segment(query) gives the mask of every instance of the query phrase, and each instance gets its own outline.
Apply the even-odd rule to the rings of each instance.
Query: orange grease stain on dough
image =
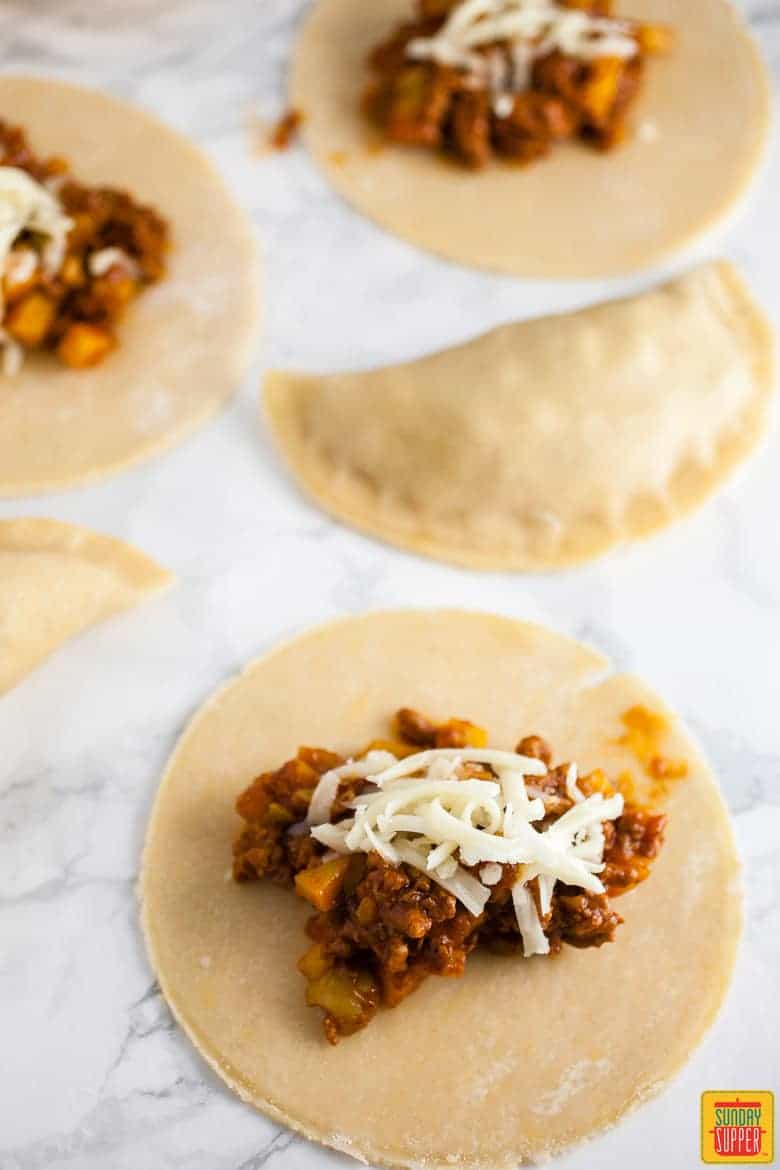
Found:
[[[668,721],[664,716],[638,704],[624,711],[620,717],[626,731],[615,742],[631,751],[653,782],[650,794],[652,801],[667,796],[673,782],[684,778],[688,772],[687,760],[667,757],[661,751],[661,742],[668,731]],[[619,780],[628,781],[633,789],[630,773],[624,771],[618,781],[618,787],[629,798]]]

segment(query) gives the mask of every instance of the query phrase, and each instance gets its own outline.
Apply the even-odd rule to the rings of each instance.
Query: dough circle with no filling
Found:
[[[141,292],[118,327],[118,345],[99,366],[84,370],[68,370],[52,354],[29,354],[17,376],[0,376],[0,496],[19,496],[57,490],[96,480],[166,449],[200,426],[237,388],[249,362],[257,321],[257,258],[250,224],[205,156],[179,134],[142,111],[103,93],[54,80],[0,76],[0,117],[23,128],[36,155],[63,155],[76,181],[125,189],[139,202],[153,205],[169,222],[172,241],[165,278]]]
[[[662,749],[689,762],[689,774],[670,793],[667,840],[647,882],[618,900],[623,922],[613,943],[595,950],[565,949],[556,960],[472,954],[462,979],[431,978],[395,1009],[381,1011],[364,1031],[331,1048],[323,1038],[319,1013],[304,1006],[304,983],[294,966],[307,944],[303,928],[309,910],[292,892],[263,882],[239,885],[230,880],[231,844],[240,822],[232,809],[236,795],[261,771],[278,766],[304,743],[348,752],[387,732],[389,717],[407,703],[437,718],[464,716],[487,728],[492,746],[511,749],[523,733],[547,736],[558,759],[576,759],[584,771],[600,765],[611,778],[628,768],[642,793],[642,772],[618,739],[621,713],[636,703],[662,710],[659,698],[634,677],[607,673],[610,665],[598,652],[543,628],[485,614],[447,611],[373,613],[315,629],[253,663],[206,702],[182,737],[161,783],[147,834],[141,877],[142,915],[148,951],[162,989],[178,1020],[210,1065],[244,1100],[311,1138],[381,1166],[510,1170],[522,1159],[545,1157],[608,1126],[657,1090],[684,1062],[719,1009],[730,977],[740,926],[738,869],[729,822],[712,773],[674,715]]]
[[[370,76],[366,63],[367,53],[413,12],[412,0],[318,0],[303,28],[296,52],[290,97],[291,105],[304,113],[303,138],[321,169],[343,197],[381,226],[413,244],[463,264],[521,276],[545,278],[593,278],[624,274],[656,263],[719,222],[747,188],[761,158],[769,124],[770,89],[763,61],[736,8],[725,0],[619,0],[617,10],[647,22],[666,22],[674,28],[677,42],[668,56],[648,59],[642,93],[629,114],[633,137],[613,151],[601,153],[580,144],[556,145],[548,157],[523,168],[495,161],[477,173],[442,159],[431,151],[381,143],[361,112],[361,96]]]

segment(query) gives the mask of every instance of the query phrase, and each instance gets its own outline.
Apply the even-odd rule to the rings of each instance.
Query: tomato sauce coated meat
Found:
[[[84,186],[70,175],[67,161],[59,157],[41,158],[35,155],[22,128],[0,120],[0,166],[21,169],[56,196],[64,215],[71,221],[62,257],[54,272],[41,262],[44,240],[26,229],[14,242],[1,275],[0,321],[4,342],[28,350],[51,350],[64,365],[73,368],[91,367],[102,361],[117,344],[117,327],[129,304],[146,287],[160,280],[165,273],[165,259],[169,244],[168,223],[152,208],[138,204],[130,194],[113,188]]]
[[[294,759],[257,777],[238,799],[235,807],[245,823],[234,844],[233,875],[238,882],[265,879],[294,888],[315,910],[307,925],[310,944],[297,965],[306,980],[306,1003],[322,1009],[325,1035],[332,1044],[366,1026],[381,1007],[395,1007],[429,975],[461,976],[469,953],[480,945],[502,955],[522,955],[522,942],[511,894],[523,867],[503,863],[482,914],[473,915],[454,896],[424,872],[407,864],[392,865],[377,852],[332,854],[310,834],[304,820],[320,776],[346,762],[338,753],[302,746]],[[603,894],[556,882],[548,912],[542,915],[537,878],[528,882],[552,956],[564,946],[593,947],[611,941],[622,920],[610,901],[645,879],[662,845],[666,816],[635,805],[626,805],[619,817],[604,823]],[[392,738],[371,742],[363,749],[389,751],[398,759],[431,747],[484,747],[488,739],[484,729],[458,718],[437,724],[413,709],[403,708],[396,713]],[[574,805],[567,791],[568,764],[552,766],[552,749],[540,736],[527,736],[517,744],[517,753],[544,761],[549,770],[543,777],[533,777],[533,794],[544,802],[543,831]],[[329,816],[333,824],[349,815],[350,804],[368,785],[364,779],[341,779]],[[599,770],[579,778],[581,794],[614,792]],[[488,766],[479,763],[463,765],[463,776],[493,777]]]
[[[369,55],[372,78],[364,94],[364,112],[390,142],[440,151],[471,169],[484,168],[495,156],[524,165],[546,156],[557,142],[574,139],[600,150],[610,150],[626,137],[626,117],[639,92],[647,57],[668,51],[673,39],[667,26],[620,21],[621,34],[631,38],[632,55],[607,55],[584,58],[530,42],[519,51],[528,53],[522,81],[518,81],[516,48],[509,40],[480,44],[469,56],[485,65],[480,73],[455,61],[416,58],[414,46],[441,33],[458,0],[418,0],[417,18],[401,26]],[[611,17],[610,0],[560,0],[559,9],[580,11],[597,19]],[[504,77],[506,87],[500,97],[495,89],[495,77]]]

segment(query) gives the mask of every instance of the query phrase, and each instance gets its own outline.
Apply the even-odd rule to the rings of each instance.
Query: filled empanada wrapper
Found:
[[[565,279],[613,276],[652,266],[721,221],[745,192],[762,158],[770,122],[771,90],[765,65],[738,9],[726,0],[617,0],[613,13],[671,27],[675,42],[667,55],[651,62],[629,116],[628,139],[603,155],[580,144],[556,144],[549,156],[526,167],[496,161],[475,173],[427,149],[387,143],[365,116],[362,99],[370,77],[367,55],[415,12],[413,0],[318,0],[306,18],[296,49],[289,104],[301,113],[304,142],[333,187],[359,211],[402,239],[459,263],[522,276]]]
[[[168,587],[173,579],[170,574],[141,552],[123,542],[74,525],[48,519],[26,518],[0,521],[0,694],[6,691],[66,641],[88,627],[127,608]]]
[[[274,371],[265,378],[266,413],[281,452],[307,494],[334,516],[400,547],[474,568],[531,570],[558,568],[590,558],[617,544],[658,530],[703,501],[753,448],[763,431],[773,382],[772,330],[732,267],[721,263],[708,265],[652,291],[573,313],[505,325],[462,345],[408,363],[370,371],[322,376]]]
[[[543,1158],[600,1130],[657,1091],[688,1057],[717,1012],[730,978],[741,919],[738,869],[729,822],[713,776],[691,738],[651,691],[634,677],[614,674],[600,653],[540,627],[480,613],[408,611],[370,614],[314,629],[248,666],[204,705],[182,737],[162,780],[147,834],[140,884],[146,942],[160,985],[180,1024],[211,1066],[244,1100],[304,1134],[375,1165],[486,1170]],[[323,1037],[319,1014],[303,1004],[303,977],[296,970],[311,906],[270,882],[239,884],[231,879],[231,847],[241,824],[233,803],[254,777],[293,755],[301,744],[326,745],[341,753],[386,734],[388,716],[402,701],[438,717],[458,711],[488,730],[491,745],[511,750],[522,733],[534,729],[586,772],[600,766],[609,779],[630,772],[640,801],[652,782],[621,734],[624,711],[640,704],[666,716],[665,752],[686,759],[688,773],[668,792],[666,841],[647,881],[619,899],[623,923],[613,943],[586,951],[568,947],[555,959],[473,953],[461,978],[429,978],[398,1007],[380,1012],[369,1027],[332,1048]]]

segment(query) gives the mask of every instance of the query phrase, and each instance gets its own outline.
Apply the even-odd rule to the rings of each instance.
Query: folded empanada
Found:
[[[407,549],[474,568],[531,570],[558,568],[599,555],[619,542],[658,530],[701,502],[751,450],[762,433],[773,382],[772,329],[732,267],[713,263],[647,293],[573,313],[506,325],[465,344],[408,363],[367,372],[323,376],[278,372],[267,375],[265,397],[268,418],[281,450],[302,486],[326,510],[356,527]]]

